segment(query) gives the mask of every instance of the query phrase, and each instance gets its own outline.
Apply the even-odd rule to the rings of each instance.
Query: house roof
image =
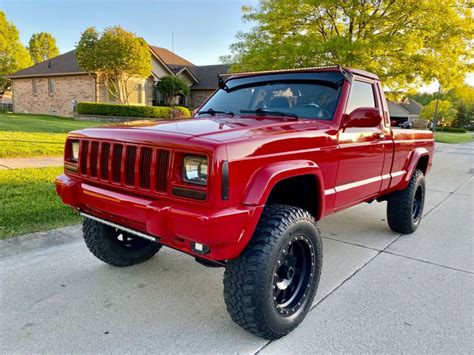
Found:
[[[76,59],[75,50],[73,50],[63,54],[42,62],[41,62],[22,70],[8,76],[10,78],[32,77],[39,76],[64,75],[79,74],[86,74],[79,66]]]
[[[387,104],[389,112],[390,117],[393,118],[408,118],[408,117],[410,113],[409,111],[399,104],[389,100],[387,100]]]
[[[171,66],[193,66],[195,65],[182,57],[167,49],[166,48],[158,47],[150,45],[149,47],[150,47],[155,54],[161,58],[166,65]]]
[[[177,76],[182,73],[186,72],[190,78],[194,81],[195,84],[199,82],[198,78],[195,76],[193,72],[189,69],[191,67],[183,66],[173,66],[169,68],[172,70],[171,71]]]
[[[406,98],[408,99],[404,102],[400,103],[401,106],[406,109],[409,113],[414,114],[420,114],[421,110],[423,106],[415,100]]]
[[[221,64],[216,65],[197,66],[189,67],[188,68],[198,80],[199,82],[191,87],[193,89],[218,89],[218,75],[227,73],[231,65]]]
[[[197,82],[192,88],[201,89],[216,89],[218,86],[217,74],[226,74],[230,66],[218,64],[218,65],[196,66],[192,63],[166,49],[154,46],[149,46],[153,54],[161,60],[168,70],[176,75],[184,71],[188,71],[189,73]],[[77,62],[76,55],[76,51],[73,50],[53,58],[37,64],[12,74],[7,77],[12,78],[35,77],[65,75],[87,74],[80,67]]]

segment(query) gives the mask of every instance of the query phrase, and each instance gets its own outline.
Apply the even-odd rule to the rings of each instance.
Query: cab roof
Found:
[[[333,65],[329,66],[314,67],[300,68],[288,69],[272,70],[264,71],[244,72],[224,74],[219,75],[219,82],[224,81],[238,77],[247,77],[263,75],[276,74],[296,73],[315,72],[340,72],[346,77],[350,75],[362,76],[370,79],[379,80],[379,78],[377,75],[364,70],[351,68],[347,67],[343,67],[338,65]]]

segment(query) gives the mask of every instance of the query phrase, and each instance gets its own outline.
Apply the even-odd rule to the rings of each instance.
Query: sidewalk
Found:
[[[41,158],[0,158],[0,170],[28,168],[56,167],[63,166],[63,157],[45,157]]]

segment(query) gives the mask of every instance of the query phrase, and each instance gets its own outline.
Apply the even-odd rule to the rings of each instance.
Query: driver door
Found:
[[[339,159],[339,163],[336,181],[336,196],[335,209],[338,210],[358,203],[371,197],[380,191],[382,178],[381,178],[384,161],[384,134],[382,122],[379,127],[353,127],[341,128],[338,139]],[[375,82],[363,79],[356,79],[351,86],[351,92],[348,103],[346,107],[346,114],[350,114],[354,109],[362,107],[373,107],[381,109],[380,105],[381,101],[379,97],[376,88]]]

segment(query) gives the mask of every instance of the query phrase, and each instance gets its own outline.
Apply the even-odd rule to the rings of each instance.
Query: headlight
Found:
[[[185,156],[183,162],[183,178],[186,182],[201,185],[207,185],[208,169],[208,162],[206,157],[192,156]]]
[[[79,157],[79,141],[72,141],[71,144],[71,160],[75,162],[77,162]]]

